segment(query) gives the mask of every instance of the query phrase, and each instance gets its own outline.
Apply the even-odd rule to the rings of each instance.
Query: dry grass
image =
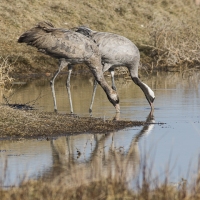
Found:
[[[195,22],[189,22],[193,19],[185,19],[183,18],[176,21],[171,20],[169,17],[163,18],[156,17],[153,21],[149,26],[149,33],[151,45],[147,45],[151,50],[152,61],[154,66],[153,67],[157,69],[168,67],[176,67],[177,70],[180,67],[196,67],[200,62],[200,34],[199,36],[200,28],[199,26],[200,22],[197,18],[195,27]]]
[[[0,191],[1,200],[5,200],[9,199],[18,200],[29,199],[40,200],[44,199],[49,200],[73,200],[71,199],[83,200],[96,199],[94,200],[103,199],[132,199],[134,196],[132,191],[127,190],[126,185],[120,182],[114,181],[108,180],[110,179],[106,179],[101,181],[92,182],[89,184],[83,185],[76,188],[70,189],[67,188],[66,183],[60,181],[59,185],[55,185],[55,183],[50,184],[40,181],[34,181],[24,184],[19,188],[14,188],[8,191]]]
[[[199,22],[200,8],[195,5],[192,0],[185,0],[181,1],[177,0],[142,0],[129,1],[121,0],[112,1],[100,0],[101,1],[93,0],[89,1],[85,0],[78,1],[62,0],[34,0],[30,1],[26,0],[1,0],[0,5],[0,65],[6,70],[3,73],[2,80],[8,79],[12,76],[18,74],[54,72],[57,64],[56,60],[37,52],[36,49],[23,45],[17,43],[18,37],[25,31],[33,26],[40,21],[45,20],[50,21],[57,27],[62,27],[69,28],[80,25],[87,25],[95,30],[112,32],[123,35],[131,40],[139,47],[141,54],[141,62],[152,69],[165,69],[170,66],[178,68],[183,65],[190,66],[194,66],[199,65],[199,51],[200,29]],[[160,184],[155,184],[152,190],[152,184],[149,180],[143,179],[142,186],[135,191],[129,189],[126,181],[108,178],[95,181],[72,188],[68,188],[66,181],[63,183],[62,175],[50,184],[43,181],[32,181],[24,183],[21,187],[0,191],[1,200],[8,199],[86,199],[152,199],[156,200],[175,199],[200,199],[200,177],[198,174],[191,188],[182,184],[179,191],[167,182]],[[60,115],[52,113],[43,113],[32,111],[21,111],[12,109],[8,107],[1,106],[0,127],[1,132],[0,137],[37,137],[41,136],[48,137],[56,134],[90,132],[104,132],[116,130],[135,125],[142,125],[143,122],[118,121],[104,121],[103,119],[83,118],[72,117],[67,115]],[[82,176],[77,171],[77,177]]]
[[[131,40],[139,46],[142,58],[142,63],[147,64],[151,67],[163,68],[169,66],[176,66],[186,62],[194,64],[199,64],[199,47],[198,45],[200,36],[199,33],[199,20],[200,8],[194,4],[192,0],[175,1],[169,0],[147,0],[141,1],[137,0],[133,1],[117,0],[114,2],[103,0],[98,1],[96,0],[89,1],[84,0],[80,1],[60,0],[46,0],[42,1],[36,0],[32,1],[24,0],[18,0],[14,1],[8,0],[2,0],[0,4],[0,56],[8,59],[9,64],[15,62],[15,67],[11,74],[23,73],[54,72],[57,64],[56,60],[47,56],[37,53],[36,49],[17,43],[17,40],[22,33],[36,24],[40,21],[44,20],[51,21],[57,27],[71,28],[80,25],[87,25],[95,30],[112,32],[123,35]]]
[[[8,57],[4,58],[5,57],[0,57],[0,85],[4,85],[3,86],[10,84],[13,80],[13,79],[10,75],[10,74],[13,70],[14,68],[14,63],[9,63],[8,61]]]
[[[138,177],[133,181],[138,183],[136,187],[131,189],[130,185],[126,178],[131,174],[130,170],[128,176],[125,166],[122,160],[122,164],[118,162],[118,166],[115,170],[111,170],[113,163],[109,163],[107,167],[110,171],[106,177],[101,176],[95,169],[91,170],[97,173],[83,179],[85,175],[83,171],[77,167],[71,168],[68,173],[68,168],[54,178],[51,182],[40,179],[40,180],[24,182],[20,187],[14,187],[4,190],[5,189],[0,189],[1,200],[20,200],[27,199],[40,200],[44,199],[49,200],[73,200],[71,199],[78,200],[80,199],[85,200],[91,199],[100,200],[126,199],[145,200],[196,200],[200,199],[200,178],[198,174],[190,184],[185,180],[181,180],[175,185],[169,182],[167,175],[164,181],[160,181],[159,178],[152,176],[152,169],[143,164],[140,169],[143,172],[141,184]],[[117,163],[117,160],[113,161]]]

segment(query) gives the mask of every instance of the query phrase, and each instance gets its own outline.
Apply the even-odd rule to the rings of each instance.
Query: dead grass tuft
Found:
[[[199,38],[200,26],[197,24],[200,24],[200,21],[196,20],[197,21],[189,22],[193,19],[185,19],[183,18],[175,21],[170,19],[169,17],[164,17],[160,18],[158,15],[152,22],[149,26],[149,36],[151,42],[149,46],[151,50],[151,56],[153,60],[153,67],[158,69],[166,67],[175,67],[178,69],[181,67],[193,67],[200,64],[200,36]]]
[[[12,62],[9,62],[9,57],[3,58],[5,57],[0,57],[0,85],[7,85],[12,83],[14,79],[10,76],[10,72],[11,74],[14,68],[14,65],[16,61],[16,60]]]

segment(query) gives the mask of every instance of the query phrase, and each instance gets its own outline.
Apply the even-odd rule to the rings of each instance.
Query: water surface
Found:
[[[88,181],[95,180],[102,177],[106,177],[110,174],[117,176],[116,169],[118,169],[125,178],[132,183],[136,178],[141,177],[141,166],[146,156],[148,161],[147,165],[153,169],[152,173],[157,175],[162,179],[167,173],[170,178],[170,182],[178,182],[182,178],[188,179],[196,172],[200,149],[200,82],[199,84],[200,73],[196,72],[187,71],[183,73],[157,73],[150,77],[142,75],[142,80],[154,90],[156,96],[155,103],[155,110],[153,116],[149,116],[150,108],[142,92],[130,79],[120,78],[116,79],[116,84],[120,99],[121,112],[120,117],[122,119],[137,120],[151,122],[161,122],[166,124],[151,124],[144,127],[135,127],[107,134],[82,134],[71,136],[56,138],[50,141],[37,139],[31,140],[9,141],[0,141],[0,169],[3,173],[0,176],[0,184],[5,187],[13,185],[18,185],[21,181],[29,179],[46,178],[50,180],[62,173],[63,171],[67,173],[66,177],[70,180],[68,184],[74,184],[71,176],[77,171],[81,172],[81,181]],[[28,84],[14,87],[10,90],[1,90],[1,95],[8,97],[13,94],[9,99],[10,103],[27,103],[34,104],[35,108],[49,112],[53,112],[53,102],[48,79],[32,82]],[[91,98],[93,79],[79,76],[73,76],[71,82],[71,90],[74,107],[74,112],[80,116],[89,116],[88,111]],[[115,116],[115,109],[108,101],[105,94],[102,89],[98,86],[93,111],[93,116],[111,119]],[[62,77],[57,79],[55,86],[58,108],[58,112],[63,113],[70,113],[68,97],[65,86],[66,77]],[[111,84],[109,77],[107,77],[109,84]]]

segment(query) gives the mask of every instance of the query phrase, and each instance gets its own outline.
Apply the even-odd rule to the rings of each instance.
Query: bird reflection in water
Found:
[[[122,179],[126,181],[131,181],[138,175],[140,167],[140,151],[138,145],[141,138],[149,134],[152,130],[154,126],[155,122],[154,117],[152,112],[150,112],[142,129],[138,133],[133,136],[127,133],[125,138],[119,133],[114,132],[106,134],[82,135],[72,136],[68,136],[64,139],[63,137],[56,140],[51,141],[51,145],[53,154],[52,174],[58,176],[62,177],[70,185],[72,184],[77,186],[82,183],[86,183],[104,178],[109,178],[113,179],[115,178]],[[124,142],[122,139],[119,138],[124,138]],[[77,152],[77,148],[78,150],[78,155]],[[131,140],[130,135],[132,138]]]

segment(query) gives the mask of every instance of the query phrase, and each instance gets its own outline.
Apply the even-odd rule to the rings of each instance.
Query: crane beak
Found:
[[[116,113],[120,113],[120,105],[118,104],[115,105]]]
[[[150,103],[151,111],[155,110],[154,109],[154,107],[153,103]]]

